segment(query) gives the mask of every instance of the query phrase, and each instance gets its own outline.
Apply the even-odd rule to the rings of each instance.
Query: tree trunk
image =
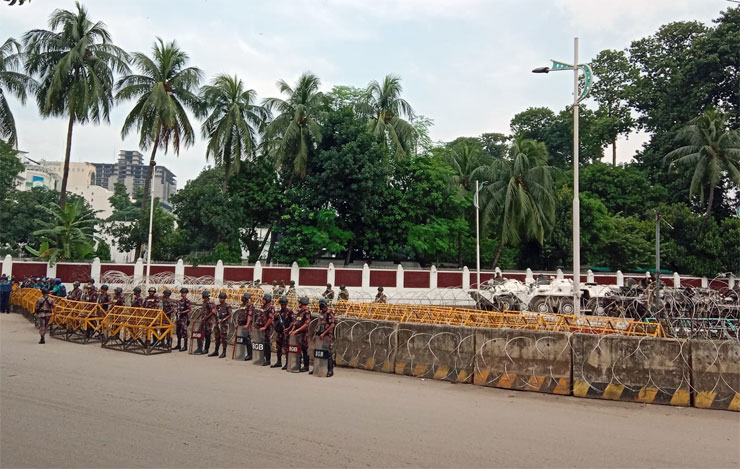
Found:
[[[498,260],[499,260],[503,245],[504,245],[503,239],[501,239],[494,258],[492,265],[492,269],[495,269],[497,265]]]
[[[148,199],[150,195],[150,189],[154,172],[154,169],[156,165],[155,159],[157,150],[161,135],[161,128],[160,128],[155,139],[151,153],[149,165],[146,176],[141,206],[142,215],[148,206]],[[140,236],[137,242],[135,252],[135,259],[139,259],[141,252],[142,241]],[[140,217],[140,224],[142,220]]]
[[[462,268],[462,261],[463,263],[462,254],[462,232],[458,232],[458,268]]]
[[[74,117],[73,113],[70,111],[67,134],[65,157],[63,168],[62,183],[60,191],[60,205],[63,210],[66,204],[67,192],[68,177],[71,153],[72,133],[73,133]]]
[[[354,238],[353,238],[349,240],[349,244],[347,248],[347,253],[346,253],[344,265],[346,266],[350,264],[352,260],[352,253],[354,246]]]
[[[265,236],[259,245],[258,251],[255,258],[255,262],[260,259],[259,258],[259,257],[264,249],[264,247],[267,242],[268,238],[270,238],[272,231],[272,225],[271,225],[265,234]]]
[[[617,160],[616,139],[617,141],[616,137],[615,137],[612,142],[612,152],[613,166],[616,166],[617,164]]]
[[[703,218],[701,229],[702,233],[703,231],[706,223],[710,215],[713,203],[714,193],[715,188],[713,184],[710,187],[707,209]]]

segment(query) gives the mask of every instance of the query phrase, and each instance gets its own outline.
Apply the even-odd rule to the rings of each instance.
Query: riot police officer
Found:
[[[191,301],[188,298],[188,289],[183,287],[180,291],[181,297],[177,305],[177,316],[176,331],[178,340],[176,349],[178,349],[182,352],[187,350],[188,344],[188,339],[187,332],[189,324],[189,315],[192,309]]]
[[[211,332],[215,324],[215,317],[216,313],[215,306],[211,300],[209,291],[202,291],[202,301],[203,299],[200,331],[203,332],[205,339],[205,349],[201,348],[202,340],[199,340],[198,344],[198,348],[193,354],[198,354],[207,355],[209,352],[211,340]]]
[[[109,288],[106,284],[100,286],[100,291],[97,297],[97,302],[106,313],[110,310],[112,303],[111,297],[108,293]]]
[[[78,281],[74,281],[73,284],[73,290],[67,294],[67,299],[74,301],[81,301],[82,299],[83,292],[80,288],[80,282]]]
[[[160,305],[160,301],[156,293],[156,288],[150,287],[148,290],[148,296],[144,300],[143,307],[151,309],[158,309]]]
[[[308,297],[301,297],[299,301],[299,308],[292,326],[290,334],[292,336],[296,336],[300,345],[303,362],[300,371],[304,372],[309,370],[308,341],[308,331],[311,319],[311,313],[308,307],[309,301]]]
[[[139,308],[143,307],[144,301],[143,303],[143,298],[141,298],[141,288],[137,286],[133,290],[133,296],[131,300],[130,306],[135,308]]]
[[[255,327],[264,333],[264,338],[263,343],[265,360],[262,366],[269,366],[271,361],[271,337],[274,320],[274,307],[272,304],[272,295],[268,294],[263,294],[263,303],[256,313]]]
[[[328,361],[328,370],[327,377],[333,376],[333,368],[334,366],[332,348],[333,338],[333,333],[335,326],[335,320],[333,311],[328,308],[328,303],[324,298],[319,301],[319,308],[320,312],[319,323],[314,336],[314,339],[319,338],[319,339],[328,341],[329,356]],[[313,370],[309,373],[313,375]]]
[[[123,289],[120,287],[116,287],[114,291],[114,296],[112,302],[112,307],[121,306],[125,306],[125,300],[123,294]]]
[[[241,304],[236,313],[236,323],[238,327],[243,327],[246,333],[246,355],[244,359],[246,361],[252,360],[252,351],[251,332],[250,328],[253,320],[254,307],[251,301],[251,294],[247,292],[242,294],[241,300]]]
[[[175,325],[176,317],[177,305],[175,301],[171,299],[171,293],[172,293],[169,289],[163,290],[162,305],[162,309],[164,313],[170,320]],[[166,340],[166,344],[168,349],[172,349],[172,338],[170,335]]]
[[[210,354],[211,357],[219,356],[219,358],[225,358],[228,336],[229,323],[232,313],[231,306],[226,301],[228,295],[222,291],[219,295],[219,303],[216,307],[216,311],[214,333],[215,348],[213,353]],[[218,353],[220,345],[223,348],[220,357]]]
[[[282,366],[282,369],[287,369],[287,363],[288,343],[286,333],[292,325],[294,313],[291,309],[287,307],[288,301],[287,297],[284,296],[279,299],[280,309],[275,315],[276,348],[277,356],[277,362],[270,367],[274,368],[278,368]],[[286,355],[286,363],[283,367],[282,360],[283,353]]]

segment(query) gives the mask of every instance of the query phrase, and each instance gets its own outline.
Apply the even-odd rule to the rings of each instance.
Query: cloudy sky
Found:
[[[573,36],[580,36],[582,61],[587,61],[604,48],[623,49],[633,40],[654,33],[660,25],[673,21],[697,19],[708,23],[730,4],[723,0],[261,0],[85,0],[92,18],[106,22],[115,43],[129,51],[150,51],[155,36],[176,40],[190,56],[192,65],[202,68],[209,78],[218,73],[237,74],[263,98],[277,95],[276,81],[281,78],[292,82],[307,69],[320,77],[325,91],[338,84],[362,87],[390,72],[401,75],[405,97],[418,113],[433,119],[432,139],[442,141],[494,131],[508,133],[508,123],[514,114],[534,105],[562,109],[570,102],[571,74],[536,75],[529,72],[535,66],[548,65],[550,58],[572,61]],[[18,126],[20,147],[38,159],[59,160],[64,156],[66,120],[61,118],[41,119],[32,101],[24,107],[11,98]],[[75,127],[72,161],[111,162],[121,149],[137,149],[137,138],[120,139],[121,124],[132,103],[119,103],[108,124]],[[48,16],[54,8],[74,9],[74,0],[34,0],[21,7],[0,6],[0,30],[4,36],[19,37],[30,28],[46,28]],[[194,147],[158,157],[158,162],[177,173],[179,188],[205,165],[203,140],[199,138]],[[628,161],[645,136],[635,135],[618,147],[620,161]]]

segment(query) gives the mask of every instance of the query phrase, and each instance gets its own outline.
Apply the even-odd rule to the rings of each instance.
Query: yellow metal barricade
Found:
[[[116,306],[109,312],[102,321],[102,347],[148,354],[171,351],[167,340],[173,336],[173,324],[161,309],[137,308],[121,306]]]
[[[86,343],[92,340],[101,338],[102,322],[106,314],[100,305],[96,303],[73,301],[62,298],[55,298],[55,310],[51,317],[49,330],[50,334],[68,340],[77,342]]]

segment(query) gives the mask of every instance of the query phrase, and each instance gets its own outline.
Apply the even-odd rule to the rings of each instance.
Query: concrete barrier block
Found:
[[[571,355],[570,334],[559,332],[514,330],[510,329],[490,329],[480,328],[475,330],[475,344],[476,350],[473,383],[478,385],[567,395],[571,393]]]
[[[697,340],[691,342],[691,365],[695,407],[740,411],[740,342],[734,341],[719,341]]]
[[[399,323],[388,321],[367,320],[352,318],[339,318],[336,323],[334,348],[337,366],[342,366],[389,373],[394,373],[397,349],[398,329]]]
[[[690,406],[690,348],[688,342],[682,340],[609,335],[573,334],[571,338],[573,369],[573,394],[578,397],[583,397],[684,406]]]
[[[395,373],[404,375],[464,383],[471,383],[475,350],[474,335],[475,329],[468,327],[423,324],[403,323],[398,326],[398,350],[396,356]]]

